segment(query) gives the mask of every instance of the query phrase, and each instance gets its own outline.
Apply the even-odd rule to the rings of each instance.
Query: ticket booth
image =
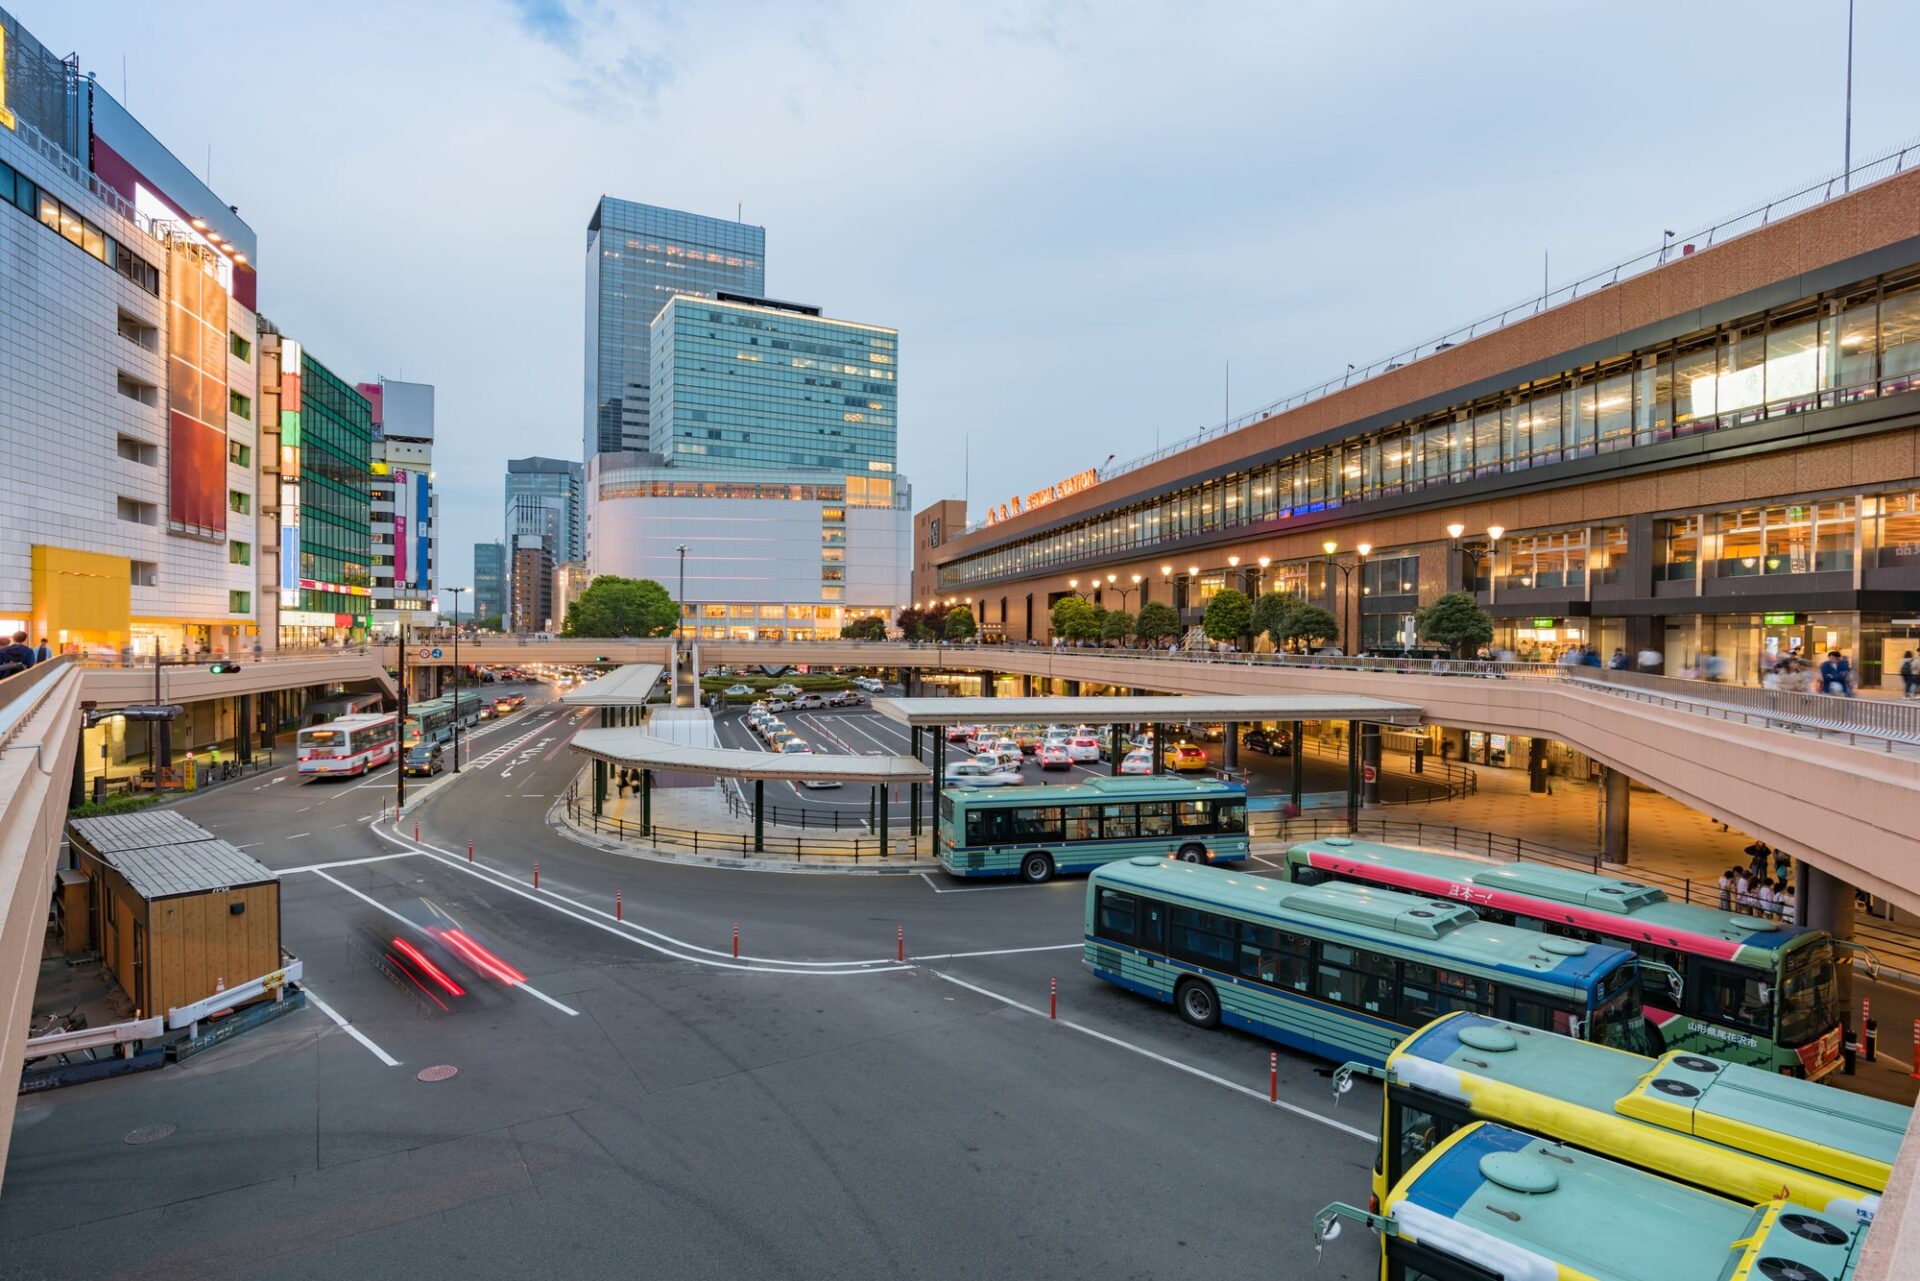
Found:
[[[165,811],[70,821],[69,835],[79,872],[88,879],[88,933],[105,966],[139,1011],[151,1016],[213,995],[220,980],[232,988],[281,968],[279,882],[275,873],[231,844],[177,814]]]

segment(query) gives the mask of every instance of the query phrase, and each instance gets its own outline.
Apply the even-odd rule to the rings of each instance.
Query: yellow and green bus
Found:
[[[1394,1050],[1384,1065],[1351,1063],[1335,1074],[1339,1094],[1350,1093],[1356,1074],[1384,1080],[1384,1107],[1373,1192],[1380,1199],[1448,1135],[1478,1120],[1508,1125],[1630,1164],[1736,1201],[1755,1202],[1781,1194],[1839,1220],[1872,1220],[1912,1113],[1908,1107],[1763,1070],[1676,1051],[1654,1058],[1557,1036],[1478,1014],[1455,1012],[1428,1023]]]
[[[1682,1050],[1818,1080],[1840,1068],[1842,1032],[1833,940],[1827,932],[1670,900],[1664,890],[1637,882],[1531,862],[1498,864],[1468,857],[1336,837],[1296,845],[1286,854],[1289,874],[1296,882],[1348,881],[1468,904],[1488,919],[1569,937],[1633,948],[1648,963],[1642,970],[1642,1005],[1655,1049]]]
[[[1340,1219],[1351,1219],[1379,1233],[1382,1281],[1771,1281],[1845,1281],[1855,1270],[1867,1225],[1785,1197],[1748,1202],[1713,1195],[1583,1150],[1492,1123],[1475,1122],[1449,1135],[1396,1182],[1376,1212],[1337,1202],[1315,1214],[1315,1235],[1320,1244],[1337,1237]]]
[[[1407,1033],[1447,1009],[1482,1008],[1536,1026],[1635,1046],[1643,1034],[1638,1002],[1637,961],[1631,951],[1542,935],[1482,921],[1465,906],[1436,904],[1416,896],[1341,885],[1306,887],[1252,874],[1144,857],[1103,866],[1090,877],[1085,907],[1083,961],[1097,977],[1166,1004],[1195,1026],[1228,1025],[1321,1057],[1383,1063]]]
[[[960,877],[1018,876],[1031,883],[1045,882],[1057,874],[1089,871],[1117,860],[1147,855],[1199,864],[1238,862],[1249,856],[1245,788],[1236,782],[1152,777],[1093,777],[1077,785],[944,789],[939,793],[937,855],[943,870]]]

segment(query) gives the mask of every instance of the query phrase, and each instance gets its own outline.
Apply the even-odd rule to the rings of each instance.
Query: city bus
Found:
[[[298,772],[303,775],[338,775],[357,776],[393,760],[396,754],[396,717],[390,713],[363,713],[340,716],[324,725],[305,728],[298,731],[296,742]]]
[[[1385,1101],[1373,1190],[1380,1199],[1448,1134],[1479,1119],[1514,1126],[1740,1201],[1766,1200],[1785,1188],[1791,1198],[1842,1220],[1872,1219],[1913,1111],[1908,1107],[1759,1069],[1674,1050],[1657,1059],[1551,1035],[1475,1013],[1454,1012],[1423,1027],[1390,1054],[1384,1069],[1352,1063],[1335,1074],[1337,1097],[1350,1092],[1356,1074],[1383,1079]]]
[[[1243,861],[1248,855],[1245,787],[1236,783],[1156,777],[1094,777],[1082,784],[1055,786],[1009,786],[990,789],[945,789],[940,792],[936,843],[940,865],[950,874],[965,877],[1018,875],[1031,883],[1045,882],[1058,873],[1089,871],[1118,859],[1151,855],[1199,864]]]
[[[314,701],[307,704],[302,715],[302,728],[325,724],[341,716],[377,712],[382,709],[384,697],[377,693],[343,695]]]
[[[1584,1279],[1603,1281],[1844,1281],[1854,1270],[1867,1225],[1777,1194],[1751,1201],[1716,1196],[1585,1151],[1495,1124],[1475,1123],[1449,1136],[1415,1165],[1373,1212],[1336,1202],[1314,1215],[1316,1243],[1338,1236],[1339,1219],[1352,1219],[1378,1233],[1384,1281],[1464,1281]]]
[[[1271,878],[1161,859],[1141,858],[1108,865],[1093,872],[1085,903],[1083,961],[1097,977],[1173,1006],[1182,1019],[1201,1028],[1223,1023],[1318,1056],[1383,1064],[1408,1033],[1448,1009],[1484,1009],[1528,1025],[1629,1047],[1643,1043],[1636,956],[1625,949],[1558,938],[1481,921],[1469,907],[1350,885],[1302,886]]]
[[[456,702],[454,694],[412,705],[408,710],[403,745],[409,749],[417,745],[424,736],[432,741],[446,743],[452,736],[456,719]],[[462,690],[458,695],[457,710],[458,722],[463,728],[478,724],[481,697],[477,692]]]
[[[1560,935],[1630,947],[1653,965],[1642,966],[1642,1007],[1649,1024],[1652,1049],[1683,1050],[1818,1080],[1840,1067],[1843,1030],[1832,939],[1827,932],[1670,900],[1664,890],[1641,883],[1536,863],[1495,864],[1457,854],[1444,854],[1336,837],[1293,846],[1285,858],[1296,883],[1345,880],[1468,903],[1485,918]]]

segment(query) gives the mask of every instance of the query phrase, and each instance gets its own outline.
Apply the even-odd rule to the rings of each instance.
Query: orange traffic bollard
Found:
[[[616,921],[623,920],[623,914],[621,893],[618,889],[616,892]]]
[[[1050,978],[1050,1000],[1049,1019],[1057,1019],[1057,978]]]
[[[732,954],[736,959],[739,955],[739,927],[737,923],[733,924],[732,944]],[[1920,1022],[1917,1022],[1917,1026],[1920,1026]]]

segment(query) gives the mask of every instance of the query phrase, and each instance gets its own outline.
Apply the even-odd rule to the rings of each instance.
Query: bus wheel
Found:
[[[1177,984],[1174,997],[1175,1008],[1183,1019],[1196,1027],[1211,1028],[1218,1024],[1220,1011],[1217,997],[1212,987],[1204,981],[1188,979]]]
[[[1021,874],[1023,879],[1032,884],[1039,884],[1048,881],[1054,873],[1054,864],[1046,853],[1034,852],[1024,858],[1021,865]]]
[[[1206,861],[1206,851],[1203,846],[1196,844],[1188,844],[1180,849],[1178,856],[1179,860],[1188,863],[1198,863]]]

